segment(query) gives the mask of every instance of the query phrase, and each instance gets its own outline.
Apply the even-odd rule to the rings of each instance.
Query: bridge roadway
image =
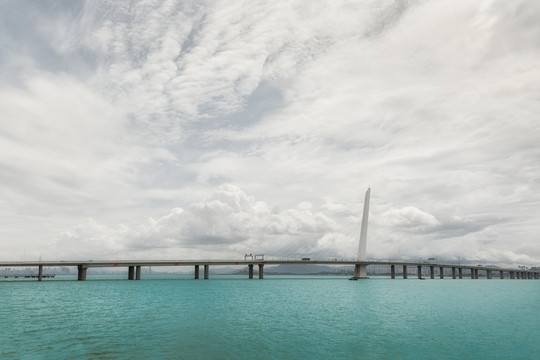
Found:
[[[78,280],[82,281],[86,280],[88,268],[114,267],[127,267],[129,280],[141,280],[141,267],[146,266],[160,267],[165,266],[194,266],[194,279],[199,279],[199,268],[203,265],[203,279],[209,279],[209,267],[221,265],[230,266],[242,265],[248,267],[248,277],[252,280],[254,265],[258,266],[258,279],[264,279],[264,265],[305,264],[332,265],[354,265],[356,269],[373,265],[389,265],[391,278],[396,278],[396,267],[400,267],[403,278],[407,279],[411,273],[410,268],[416,268],[415,273],[418,279],[424,279],[421,268],[429,268],[429,278],[435,279],[435,269],[439,268],[438,277],[443,279],[445,275],[444,269],[451,269],[451,278],[456,279],[461,279],[465,276],[463,269],[467,270],[470,279],[478,279],[479,271],[484,271],[487,279],[491,279],[494,273],[498,273],[500,279],[505,279],[505,272],[510,279],[540,279],[540,269],[527,269],[497,268],[482,266],[435,263],[382,260],[369,260],[365,261],[351,260],[325,260],[312,259],[308,260],[294,259],[245,259],[241,260],[110,260],[66,261],[16,262],[0,262],[0,268],[13,267],[38,267],[37,279],[41,282],[44,276],[43,267],[78,267]]]

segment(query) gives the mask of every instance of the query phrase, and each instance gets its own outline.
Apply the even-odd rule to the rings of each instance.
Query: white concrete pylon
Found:
[[[361,230],[360,234],[358,256],[357,261],[366,261],[367,234],[369,213],[370,191],[370,187],[366,192],[363,211],[362,220]],[[354,274],[351,280],[367,279],[367,265],[359,264],[355,264]]]
[[[366,261],[367,234],[368,224],[369,213],[370,191],[369,187],[365,195],[364,207],[363,212],[361,228],[359,243],[358,256],[358,261]]]

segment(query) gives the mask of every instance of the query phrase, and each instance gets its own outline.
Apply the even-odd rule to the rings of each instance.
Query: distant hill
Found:
[[[264,270],[264,274],[282,275],[309,275],[332,274],[336,274],[336,271],[334,267],[320,265],[310,264],[284,264],[266,268]],[[248,274],[248,267],[233,273],[235,274]],[[254,268],[254,273],[257,274],[258,272],[258,268],[256,265]],[[351,271],[352,273],[352,266]]]

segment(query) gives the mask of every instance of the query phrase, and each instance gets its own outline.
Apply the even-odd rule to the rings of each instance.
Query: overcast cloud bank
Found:
[[[372,208],[367,257],[416,259],[430,257],[487,263],[537,265],[540,261],[539,232],[540,124],[536,118],[540,110],[539,25],[540,5],[530,1],[280,1],[272,2],[244,1],[59,1],[53,2],[7,1],[0,3],[0,175],[2,227],[0,249],[2,259],[147,258],[205,258],[240,257],[247,251],[282,257],[355,257],[365,189],[372,186]]]

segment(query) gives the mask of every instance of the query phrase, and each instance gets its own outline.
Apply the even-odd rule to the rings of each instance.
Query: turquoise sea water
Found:
[[[451,280],[432,280],[372,278],[368,280],[350,281],[343,277],[310,277],[268,276],[262,280],[231,276],[214,276],[209,280],[178,280],[156,279],[146,276],[142,281],[42,281],[0,282],[0,359],[540,359],[540,317],[538,309],[540,298],[540,280]]]

